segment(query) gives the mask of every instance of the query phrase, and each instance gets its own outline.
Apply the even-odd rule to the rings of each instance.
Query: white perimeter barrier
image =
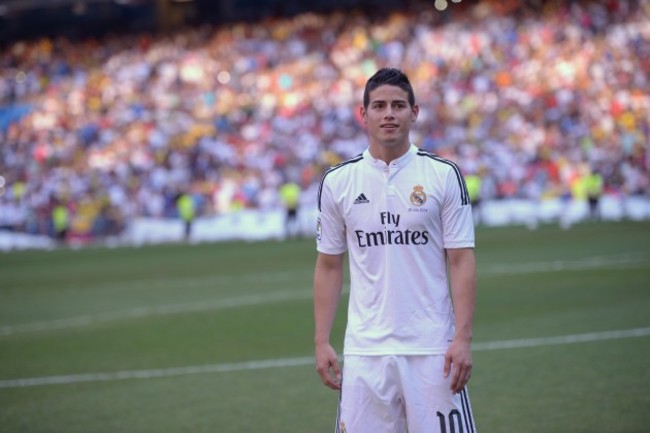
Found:
[[[530,200],[514,199],[484,202],[475,213],[477,224],[491,226],[524,225],[532,229],[541,224],[555,223],[565,228],[589,218],[588,204],[583,201],[565,201],[558,199],[538,202]],[[194,243],[228,241],[241,241],[282,240],[286,238],[283,209],[269,211],[246,210],[225,215],[198,218],[193,224],[189,242]],[[178,219],[137,218],[131,221],[125,231],[120,236],[102,240],[102,244],[110,247],[119,245],[136,246],[184,241],[184,224]],[[600,201],[600,219],[609,221],[624,220],[650,220],[650,199],[646,197],[629,197],[607,196]],[[55,241],[45,236],[37,236],[7,231],[0,231],[0,251],[7,251],[25,249],[51,249],[57,246]],[[302,237],[314,237],[317,210],[311,206],[299,209],[296,231]]]

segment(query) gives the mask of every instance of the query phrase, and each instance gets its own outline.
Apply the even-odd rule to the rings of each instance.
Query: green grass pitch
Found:
[[[0,430],[4,433],[80,433],[153,432],[313,433],[333,431],[338,394],[322,386],[313,366],[311,283],[316,252],[313,239],[284,242],[234,243],[19,252],[0,254]],[[474,341],[474,371],[470,391],[478,432],[557,433],[640,433],[650,431],[650,222],[584,223],[565,230],[550,225],[531,231],[521,227],[477,229],[478,294]],[[333,333],[335,345],[340,351],[346,311],[342,303]]]

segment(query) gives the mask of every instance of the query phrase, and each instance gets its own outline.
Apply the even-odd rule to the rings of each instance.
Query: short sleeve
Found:
[[[336,201],[332,190],[328,182],[328,178],[324,177],[321,183],[319,198],[319,211],[317,221],[317,229],[316,233],[317,249],[320,253],[335,255],[342,254],[347,250],[346,231],[344,219],[340,209],[340,204]]]
[[[443,244],[444,248],[473,248],[475,245],[475,238],[471,204],[463,176],[458,167],[454,164],[451,165],[447,174],[445,185],[445,198],[443,202],[442,218],[443,238]]]

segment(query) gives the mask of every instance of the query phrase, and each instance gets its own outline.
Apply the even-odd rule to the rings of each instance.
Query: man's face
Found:
[[[409,134],[411,126],[417,118],[419,110],[418,106],[411,107],[408,101],[408,93],[395,85],[383,85],[370,92],[370,100],[367,109],[361,108],[361,113],[366,125],[372,146],[380,146],[386,148],[402,148],[409,146]]]

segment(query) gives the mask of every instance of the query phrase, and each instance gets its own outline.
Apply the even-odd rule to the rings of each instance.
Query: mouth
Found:
[[[383,124],[385,125],[381,125],[382,130],[383,129],[386,129],[391,130],[399,128],[397,124]]]

